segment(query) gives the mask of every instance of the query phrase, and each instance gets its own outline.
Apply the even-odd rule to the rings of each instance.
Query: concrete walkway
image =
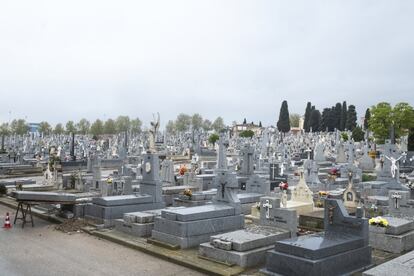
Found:
[[[134,250],[82,233],[78,233],[70,235],[55,230],[55,225],[34,217],[35,225],[33,229],[29,223],[23,230],[18,224],[9,230],[0,228],[0,274],[9,276],[20,275],[44,276],[53,275],[118,275],[143,275],[147,276],[154,275],[203,275],[203,274]],[[14,210],[4,206],[0,205],[0,223],[2,228],[6,211],[9,212],[12,221],[14,217]]]

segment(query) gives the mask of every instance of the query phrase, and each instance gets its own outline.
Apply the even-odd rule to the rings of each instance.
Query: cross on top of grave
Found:
[[[245,144],[242,150],[242,169],[241,173],[245,175],[249,175],[253,174],[253,169],[254,148],[249,144]]]
[[[402,200],[402,195],[398,192],[394,192],[396,193],[391,194],[391,198],[392,198],[394,203],[394,207],[395,209],[399,209],[400,203],[401,198]]]
[[[266,200],[266,202],[261,206],[266,209],[266,218],[269,219],[270,217],[270,209],[274,208],[273,207],[272,203],[271,205],[269,201],[270,200]]]
[[[218,157],[217,168],[220,170],[226,170],[227,168],[227,164],[226,149],[228,145],[228,143],[225,139],[225,134],[223,133],[221,133],[219,139],[218,146],[219,144]]]

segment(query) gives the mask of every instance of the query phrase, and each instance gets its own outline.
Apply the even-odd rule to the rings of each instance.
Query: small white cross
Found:
[[[272,204],[270,204],[269,200],[266,200],[265,204],[262,205],[262,207],[266,208],[266,218],[269,219],[270,217],[270,209],[273,208]]]

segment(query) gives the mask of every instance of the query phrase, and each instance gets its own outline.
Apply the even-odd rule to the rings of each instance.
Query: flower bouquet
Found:
[[[381,227],[387,227],[389,224],[389,222],[385,219],[379,216],[377,217],[376,217],[369,219],[369,225]]]

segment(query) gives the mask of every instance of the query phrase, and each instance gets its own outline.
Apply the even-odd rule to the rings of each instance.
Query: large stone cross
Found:
[[[266,202],[261,206],[264,208],[266,208],[266,218],[269,219],[270,217],[270,209],[274,208],[273,207],[272,203],[271,205],[269,201],[270,200],[266,200]]]

